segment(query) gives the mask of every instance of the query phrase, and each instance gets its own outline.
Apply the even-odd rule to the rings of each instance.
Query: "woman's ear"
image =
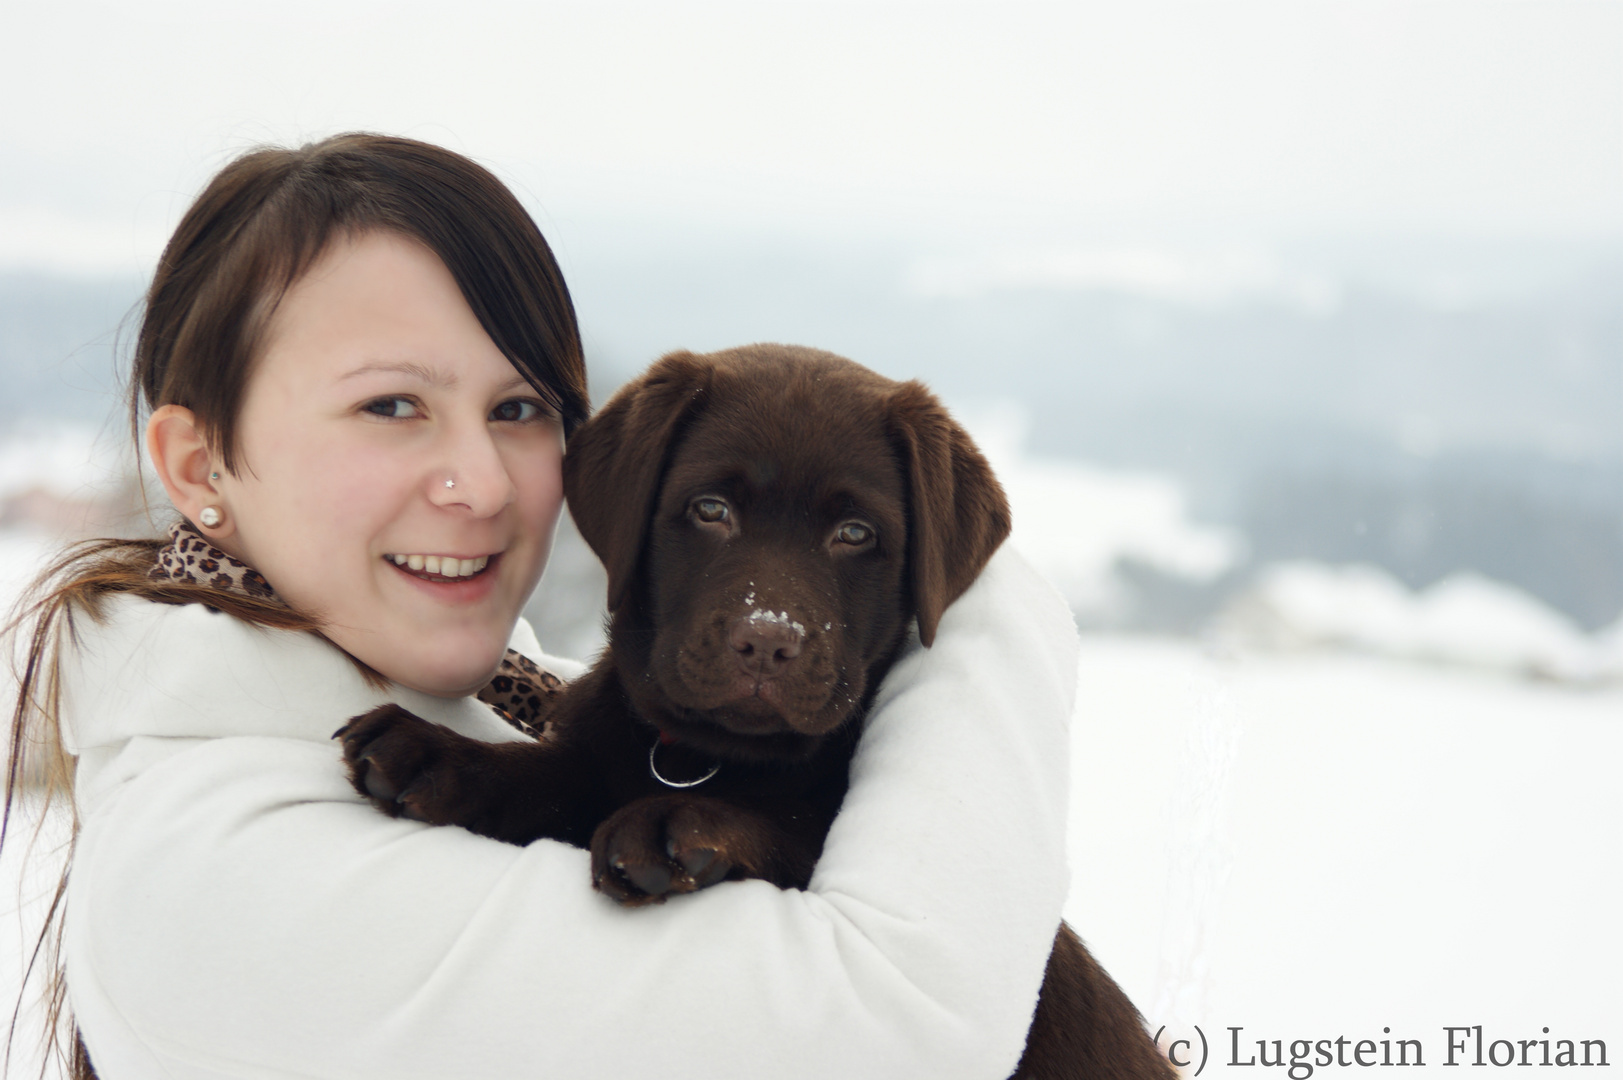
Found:
[[[175,508],[210,539],[218,541],[231,536],[235,530],[234,518],[222,495],[217,463],[192,411],[171,403],[155,410],[148,421],[146,432],[147,450],[155,471]]]

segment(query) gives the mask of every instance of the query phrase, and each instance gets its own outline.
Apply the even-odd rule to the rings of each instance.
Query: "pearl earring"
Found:
[[[224,521],[224,515],[220,508],[213,506],[208,506],[203,508],[199,514],[199,523],[205,527],[210,528],[218,527]]]

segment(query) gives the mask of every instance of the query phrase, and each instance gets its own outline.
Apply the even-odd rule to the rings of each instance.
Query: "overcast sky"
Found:
[[[230,155],[260,141],[294,141],[360,127],[444,142],[497,168],[552,230],[584,221],[798,233],[861,228],[922,236],[1052,234],[1118,237],[1202,231],[1265,236],[1376,231],[1495,237],[1623,237],[1623,1],[1258,2],[915,5],[894,3],[627,4],[282,2],[277,5],[125,1],[6,5],[0,11],[0,266],[92,271],[146,268],[187,200]]]

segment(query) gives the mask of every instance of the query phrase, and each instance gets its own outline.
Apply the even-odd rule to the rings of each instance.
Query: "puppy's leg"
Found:
[[[642,798],[620,809],[598,827],[591,842],[594,887],[625,905],[632,906],[663,900],[669,894],[695,891],[727,879],[760,878],[785,887],[803,887],[819,852],[808,838],[784,831],[774,815],[765,815],[720,799],[681,793]]]
[[[563,743],[483,743],[422,719],[395,705],[385,705],[353,719],[337,732],[354,788],[385,813],[438,825],[456,825],[495,839],[521,844],[545,837],[584,846],[595,819],[586,808],[590,761]]]
[[[1071,929],[1062,922],[1052,950],[1025,1052],[1012,1080],[1174,1080],[1177,1075],[1144,1028],[1142,1017],[1122,990],[1098,964]]]

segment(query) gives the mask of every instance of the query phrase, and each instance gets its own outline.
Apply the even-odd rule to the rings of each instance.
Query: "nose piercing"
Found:
[[[447,489],[454,489],[455,485],[455,479],[448,479],[443,483]]]

